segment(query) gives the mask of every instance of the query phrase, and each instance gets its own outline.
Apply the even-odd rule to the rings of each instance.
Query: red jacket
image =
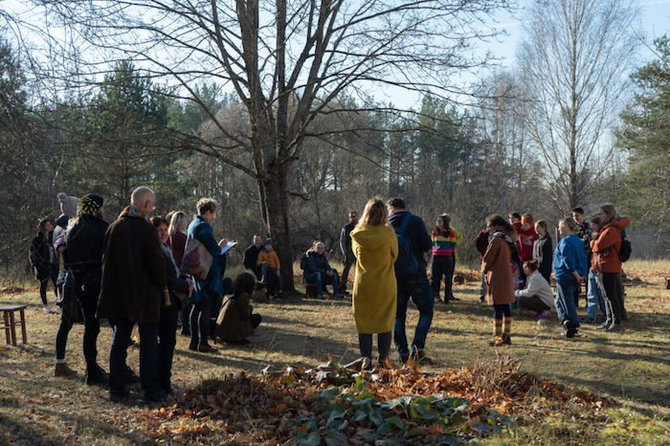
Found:
[[[597,239],[591,241],[591,249],[594,254],[592,260],[592,270],[606,273],[621,273],[621,262],[618,255],[622,242],[621,231],[629,225],[630,221],[629,217],[622,217],[614,220],[604,226],[599,233]]]
[[[538,236],[535,230],[532,226],[527,230],[523,230],[521,222],[515,222],[513,225],[516,230],[518,234],[518,243],[517,247],[519,255],[520,261],[531,260],[533,257],[533,244],[536,239],[538,239]]]

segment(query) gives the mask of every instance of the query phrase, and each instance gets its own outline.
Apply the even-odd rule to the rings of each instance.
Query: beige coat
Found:
[[[485,276],[487,287],[487,302],[489,305],[500,304],[507,304],[515,301],[515,297],[514,293],[515,283],[511,267],[511,249],[508,243],[501,237],[493,236],[489,243],[486,252],[482,258],[481,271]]]
[[[398,243],[394,230],[388,226],[366,226],[354,228],[351,233],[353,254],[357,257],[353,290],[353,311],[358,332],[363,334],[384,333],[392,330],[396,312],[396,305],[397,287],[394,269],[394,263],[398,254]]]

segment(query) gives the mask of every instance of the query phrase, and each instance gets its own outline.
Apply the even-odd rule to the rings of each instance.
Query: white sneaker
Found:
[[[43,312],[49,314],[53,312],[49,305],[47,305],[43,307]]]

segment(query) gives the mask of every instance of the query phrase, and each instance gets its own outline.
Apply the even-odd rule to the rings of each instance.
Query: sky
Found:
[[[514,66],[516,53],[518,47],[523,38],[524,30],[524,12],[536,0],[519,0],[519,6],[515,14],[505,10],[494,16],[492,21],[482,28],[489,29],[493,28],[501,32],[498,36],[490,39],[486,42],[480,42],[475,50],[475,54],[485,54],[487,50],[498,59],[497,63],[500,68],[510,68]],[[639,8],[639,29],[648,45],[652,45],[654,39],[665,34],[670,35],[670,0],[641,0],[632,2],[635,7]],[[402,108],[418,108],[420,99],[418,95],[392,88],[383,88],[378,94],[383,101],[389,101]],[[641,66],[653,58],[653,54],[649,48],[644,46],[640,46],[639,63]],[[465,82],[474,83],[478,81],[477,76],[465,76]]]
[[[473,50],[475,54],[483,55],[488,51],[497,57],[499,66],[503,68],[512,68],[515,64],[515,53],[523,37],[523,13],[537,0],[518,0],[519,6],[515,15],[510,14],[508,10],[503,10],[496,15],[491,22],[483,25],[483,29],[487,30],[494,29],[501,31],[500,35],[485,42],[480,42]],[[639,28],[647,43],[651,45],[654,39],[666,33],[670,35],[670,0],[633,0],[632,3],[639,8]],[[372,92],[379,102],[391,102],[402,108],[415,108],[419,106],[420,97],[405,90],[387,87],[378,87],[378,90]],[[0,0],[0,11],[23,11],[30,16],[32,8],[17,0]],[[654,57],[650,49],[640,46],[639,67]],[[487,75],[483,72],[477,75],[466,75],[456,82],[473,84]],[[599,0],[592,0],[595,6]]]

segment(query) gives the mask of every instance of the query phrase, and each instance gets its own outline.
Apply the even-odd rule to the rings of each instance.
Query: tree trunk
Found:
[[[294,291],[293,268],[293,260],[291,250],[291,242],[288,218],[289,206],[289,199],[287,191],[287,177],[288,169],[285,164],[276,164],[269,168],[265,176],[259,183],[259,190],[262,191],[261,197],[264,201],[263,205],[266,210],[267,219],[266,224],[267,231],[273,240],[281,265],[282,286],[284,291]]]

